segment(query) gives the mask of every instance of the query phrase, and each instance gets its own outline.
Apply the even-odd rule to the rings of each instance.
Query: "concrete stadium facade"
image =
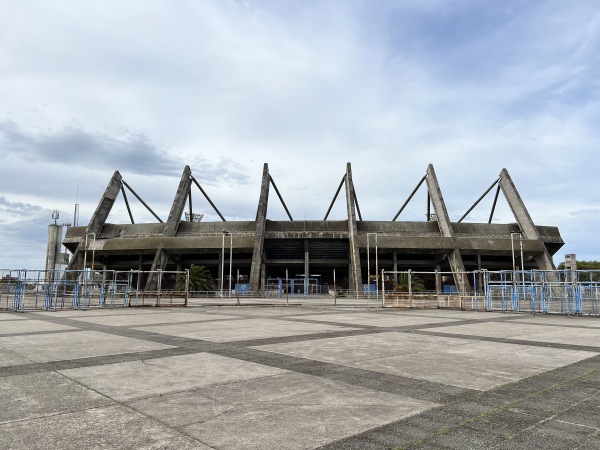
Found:
[[[366,221],[362,219],[352,180],[351,164],[349,163],[324,220],[293,220],[269,172],[268,165],[264,165],[260,194],[255,221],[226,221],[194,177],[189,166],[185,166],[167,221],[154,223],[135,224],[128,203],[125,186],[144,203],[122,178],[119,172],[115,172],[87,226],[69,227],[63,243],[72,254],[68,269],[81,269],[92,262],[87,253],[93,252],[95,269],[152,271],[183,270],[194,264],[205,265],[216,279],[228,278],[231,270],[234,283],[241,280],[253,291],[266,289],[273,280],[285,278],[310,278],[311,282],[326,289],[332,286],[335,269],[338,287],[359,291],[376,274],[375,269],[448,272],[449,282],[460,292],[467,292],[473,288],[463,274],[469,270],[513,270],[516,256],[518,268],[554,270],[552,257],[564,243],[557,226],[535,226],[506,169],[502,170],[498,178],[473,207],[496,185],[497,189],[489,223],[451,222],[444,201],[433,166],[429,165],[423,178],[392,221]],[[420,222],[395,220],[422,183],[428,191],[427,221]],[[192,190],[195,183],[221,218],[221,222],[195,222],[192,207]],[[494,209],[501,191],[515,216],[515,222],[503,224],[491,223]],[[130,214],[131,224],[113,224],[106,222],[112,208],[121,192]],[[267,220],[270,187],[274,189],[290,219],[286,221]],[[345,192],[347,220],[326,220],[342,188]],[[156,278],[150,276],[144,281],[146,290],[156,289]],[[181,220],[185,213],[188,220]]]

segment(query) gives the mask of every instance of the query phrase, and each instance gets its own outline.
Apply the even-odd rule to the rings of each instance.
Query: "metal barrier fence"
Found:
[[[382,307],[428,308],[454,308],[474,310],[589,315],[600,315],[600,271],[542,271],[538,270],[516,271],[482,271],[464,272],[459,278],[465,285],[470,287],[468,296],[463,293],[468,289],[459,289],[453,284],[443,284],[441,280],[454,280],[451,272],[404,272],[382,271],[382,279],[395,283],[395,289],[385,289],[381,291]],[[423,279],[430,277],[436,280],[437,290],[422,290]]]
[[[140,306],[150,305],[155,306],[183,306],[187,304],[189,279],[187,272],[156,271],[93,271],[89,270],[71,271],[24,270],[0,270],[0,309],[19,311],[32,310],[85,309],[90,308]],[[142,288],[149,276],[155,276],[157,289],[153,291],[146,291]],[[183,290],[175,290],[175,282],[183,276]]]
[[[383,270],[375,291],[370,285],[360,292],[338,289],[324,293],[285,293],[280,290],[232,291],[188,292],[189,280],[188,272],[155,271],[88,271],[0,270],[0,310],[11,310],[15,311],[102,308],[137,306],[183,306],[188,304],[188,298],[216,299],[220,302],[233,300],[238,302],[251,299],[295,300],[333,297],[348,300],[375,300],[385,307],[418,308],[449,308],[470,310],[588,315],[600,315],[600,271],[478,271],[461,273],[458,278],[463,287],[457,289],[452,272],[396,272]],[[156,276],[156,290],[146,292],[143,288],[149,276]],[[184,276],[185,289],[175,291],[175,283]]]

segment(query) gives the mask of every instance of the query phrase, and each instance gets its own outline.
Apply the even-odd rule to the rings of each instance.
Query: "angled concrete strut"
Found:
[[[450,238],[454,238],[454,233],[441,191],[433,166],[430,164],[427,170],[427,184],[431,201],[433,205],[440,231],[443,237]],[[457,247],[448,254],[450,266],[453,273],[454,280],[458,290],[462,294],[470,290],[469,282],[465,278],[465,269],[461,254]]]
[[[259,288],[260,277],[264,251],[264,240],[266,225],[266,220],[268,205],[268,201],[270,181],[269,171],[267,162],[263,168],[263,173],[259,200],[256,217],[256,230],[254,239],[252,259],[249,282],[251,291],[257,291]]]
[[[187,198],[190,191],[191,183],[191,170],[189,166],[185,166],[165,227],[163,233],[163,237],[171,237],[176,235],[186,203]],[[153,291],[157,289],[158,274],[154,271],[164,270],[168,261],[169,257],[166,251],[162,247],[162,242],[157,249],[152,265],[150,273],[145,286],[145,291]]]
[[[355,207],[356,201],[354,194],[352,178],[351,164],[347,162],[347,166],[345,180],[346,198],[348,218],[348,226],[350,250],[350,283],[352,287],[357,293],[360,292],[362,284],[362,277],[357,228]]]
[[[123,183],[121,174],[116,170],[108,184],[102,197],[85,230],[86,235],[92,233],[97,236],[101,231],[119,194]],[[83,269],[83,252],[85,249],[85,239],[79,243],[66,270],[79,270]]]
[[[507,170],[503,169],[500,174],[500,186],[519,226],[522,231],[524,239],[531,240],[541,240],[540,235],[529,214]],[[555,270],[555,266],[549,253],[546,249],[543,252],[535,257],[536,262],[540,270]]]

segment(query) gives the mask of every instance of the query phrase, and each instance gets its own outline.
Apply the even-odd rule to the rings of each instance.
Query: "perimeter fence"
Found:
[[[183,306],[187,305],[189,279],[188,272],[156,271],[92,271],[88,269],[75,271],[59,270],[0,270],[0,309],[18,311],[35,310],[83,309],[103,307],[152,306]],[[150,290],[143,289],[149,277],[154,277],[156,289]],[[177,283],[181,286],[180,290],[175,289]]]
[[[470,310],[588,315],[600,315],[600,270],[574,271],[547,271],[535,270],[477,271],[460,273],[456,277],[450,272],[398,272],[383,270],[381,276],[384,285],[392,283],[393,289],[381,289],[382,307],[428,308],[452,308]],[[433,280],[434,290],[427,289],[427,282]]]
[[[363,286],[363,290],[358,292],[344,289],[311,290],[306,293],[298,293],[269,289],[257,291],[223,289],[204,292],[189,292],[189,273],[170,271],[93,271],[89,270],[71,271],[0,270],[0,310],[22,311],[127,307],[132,306],[187,306],[190,298],[193,304],[201,304],[205,300],[216,303],[252,304],[259,299],[268,302],[308,301],[330,297],[335,305],[337,299],[347,304],[366,300],[385,307],[412,308],[443,308],[484,311],[520,312],[600,316],[600,271],[489,271],[485,270],[461,273],[456,276],[451,272],[382,271],[377,283]],[[153,290],[144,289],[149,277],[154,277]]]

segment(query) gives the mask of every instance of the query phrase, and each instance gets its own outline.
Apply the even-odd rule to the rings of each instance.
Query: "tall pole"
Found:
[[[232,270],[232,241],[233,237],[232,233],[229,233],[230,239],[230,245],[229,264],[229,290],[228,297],[232,296],[231,295],[231,290]]]
[[[289,284],[288,273],[288,269],[286,266],[286,304],[289,304]]]
[[[220,296],[222,299],[223,295],[223,288],[224,268],[224,255],[225,235],[226,231],[222,231],[222,239],[221,260],[221,266],[220,287]]]
[[[368,291],[370,297],[370,240],[369,242],[370,233],[367,233],[367,257],[368,275],[367,277]]]
[[[237,283],[236,290],[237,302],[238,306],[240,304],[239,289],[239,277],[240,279],[239,271],[239,267],[237,270],[236,285]]]
[[[370,237],[373,236],[375,237],[376,263],[376,277],[375,275],[376,282],[376,286],[377,298],[378,296],[378,289],[377,280],[378,276],[377,272],[378,268],[377,251],[377,233],[367,233],[367,252],[368,274],[368,287],[369,297],[371,296],[371,292],[370,287],[371,283],[370,281],[371,277],[370,268]]]
[[[92,235],[93,239],[92,259],[91,270],[92,275],[93,277],[94,271],[95,252],[95,250],[96,234],[92,232],[93,233],[87,233]]]
[[[83,265],[84,275],[87,263],[87,257],[88,239],[88,233],[86,233],[85,235],[84,260]]]
[[[375,254],[376,262],[376,266],[375,270],[376,274],[376,297],[378,300],[379,296],[379,282],[378,261],[378,237],[376,233],[375,236],[375,249],[376,253]]]
[[[514,235],[519,233],[511,232],[510,237],[511,235],[511,243],[512,261],[512,265],[513,277],[512,275],[513,281],[513,288],[517,287],[516,286],[516,275],[515,254],[514,243],[513,239]]]
[[[520,240],[520,247],[521,267],[521,274],[523,289],[523,296],[525,296],[525,280],[524,267],[523,246],[523,234],[521,233],[519,234]]]
[[[334,306],[336,306],[337,302],[336,284],[336,271],[334,267],[333,272],[333,281],[334,299]]]

